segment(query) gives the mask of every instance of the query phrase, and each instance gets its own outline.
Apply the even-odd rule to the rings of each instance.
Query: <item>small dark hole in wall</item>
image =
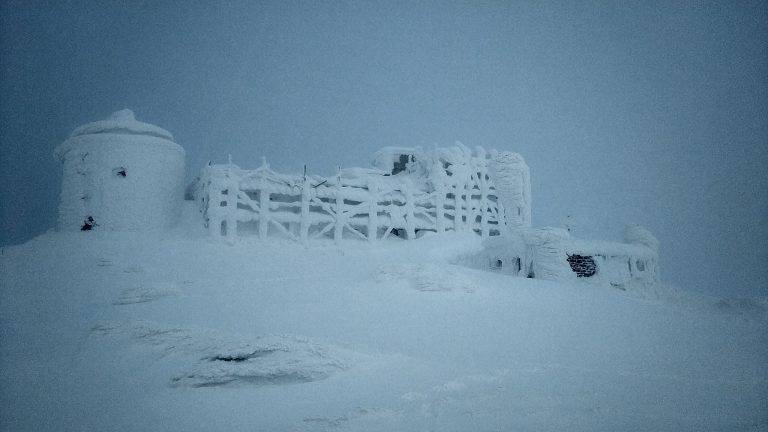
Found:
[[[596,264],[592,256],[588,256],[578,255],[574,254],[568,256],[567,260],[573,272],[577,274],[577,277],[590,277],[596,274]]]
[[[117,176],[121,177],[125,177],[127,176],[127,172],[125,168],[123,167],[120,167],[113,169],[113,173]]]
[[[92,230],[95,226],[99,225],[95,223],[94,219],[90,216],[88,216],[84,221],[82,226],[81,227],[81,231],[85,231]]]

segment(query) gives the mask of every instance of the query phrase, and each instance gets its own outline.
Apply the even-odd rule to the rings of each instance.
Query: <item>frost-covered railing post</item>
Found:
[[[225,226],[224,233],[229,241],[233,241],[237,234],[237,217],[239,185],[238,177],[235,168],[236,168],[232,163],[231,155],[230,154],[228,160],[229,162],[226,177],[227,181],[226,188],[226,195]]]
[[[342,190],[340,174],[337,174],[336,183],[333,192],[335,203],[334,212],[335,210],[334,221],[335,225],[334,230],[334,240],[337,244],[341,241],[345,222],[344,217],[344,200]]]
[[[437,159],[433,164],[432,171],[432,175],[437,178],[433,180],[435,203],[435,228],[437,233],[443,233],[445,230],[445,200],[446,196],[445,187],[445,179],[446,175],[443,166]]]
[[[301,199],[300,222],[300,240],[306,245],[308,241],[308,237],[310,222],[310,215],[311,185],[306,173],[306,167],[305,165],[302,187]]]
[[[258,220],[259,238],[263,240],[266,239],[268,231],[270,205],[269,202],[270,193],[265,175],[267,166],[265,158],[263,159],[262,164],[263,169],[259,170],[258,176],[258,180],[259,208]]]
[[[461,208],[461,214],[459,219],[460,223],[460,230],[466,230],[471,229],[471,223],[470,219],[471,209],[471,192],[469,188],[470,177],[470,173],[468,172],[468,167],[464,167],[467,169],[465,173],[466,178],[461,180],[459,196],[461,197],[459,204]]]
[[[489,236],[488,211],[488,188],[487,169],[486,154],[484,149],[478,146],[476,150],[477,151],[479,184],[480,184],[480,202],[479,200],[480,227],[481,237],[485,238]]]
[[[377,241],[378,229],[378,201],[379,197],[378,195],[379,191],[377,182],[370,179],[367,182],[367,186],[370,198],[368,204],[367,239],[372,242]]]
[[[414,200],[412,190],[412,184],[408,181],[406,181],[402,188],[402,192],[404,197],[405,222],[406,238],[410,240],[415,238],[414,213]]]
[[[454,231],[458,232],[462,230],[463,207],[462,202],[462,185],[457,179],[453,179],[453,183],[451,186],[453,191],[454,203]],[[454,177],[458,176],[454,173]]]

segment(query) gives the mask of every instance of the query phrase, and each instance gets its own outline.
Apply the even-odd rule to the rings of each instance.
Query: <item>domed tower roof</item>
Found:
[[[118,135],[126,137],[137,136],[150,138],[154,142],[160,145],[166,145],[175,147],[182,151],[184,150],[175,142],[172,134],[166,130],[156,126],[136,120],[133,112],[129,109],[124,109],[114,113],[105,119],[83,125],[75,129],[66,141],[57,147],[53,153],[59,160],[75,145],[83,138],[91,138],[98,139],[100,135],[105,134]],[[114,138],[107,138],[105,135],[105,141],[115,141]]]

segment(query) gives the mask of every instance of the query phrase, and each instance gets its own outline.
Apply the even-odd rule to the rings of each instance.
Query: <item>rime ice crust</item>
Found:
[[[60,197],[58,228],[66,231],[96,229],[119,231],[141,231],[162,229],[172,226],[177,219],[183,197],[184,157],[185,153],[182,147],[173,142],[173,136],[162,128],[137,121],[130,110],[123,110],[113,114],[107,119],[87,124],[76,129],[67,140],[56,148],[54,154],[63,164],[62,190]]]
[[[531,227],[531,192],[530,171],[522,156],[512,152],[494,152],[491,156],[491,161],[489,165],[491,175],[495,179],[497,194],[504,208],[507,225],[518,227]]]

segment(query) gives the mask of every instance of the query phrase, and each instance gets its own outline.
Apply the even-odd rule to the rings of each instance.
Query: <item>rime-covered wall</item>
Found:
[[[60,230],[81,230],[90,216],[95,224],[94,229],[123,231],[154,230],[170,227],[177,221],[183,196],[184,162],[184,150],[173,139],[169,133],[157,127],[136,121],[130,111],[126,110],[114,114],[109,119],[80,127],[54,153],[64,166],[59,207],[58,225]]]
[[[530,171],[522,156],[512,152],[498,152],[491,154],[491,159],[489,165],[490,172],[496,186],[496,192],[505,211],[506,220],[509,225],[515,227],[531,227],[531,192]]]
[[[498,237],[483,240],[483,252],[463,258],[461,262],[476,268],[496,271],[517,276],[559,281],[576,280],[623,289],[655,284],[659,282],[658,259],[658,242],[650,232],[639,226],[629,226],[626,231],[626,243],[599,241],[589,241],[571,238],[567,231],[559,228],[513,229],[507,231]]]

